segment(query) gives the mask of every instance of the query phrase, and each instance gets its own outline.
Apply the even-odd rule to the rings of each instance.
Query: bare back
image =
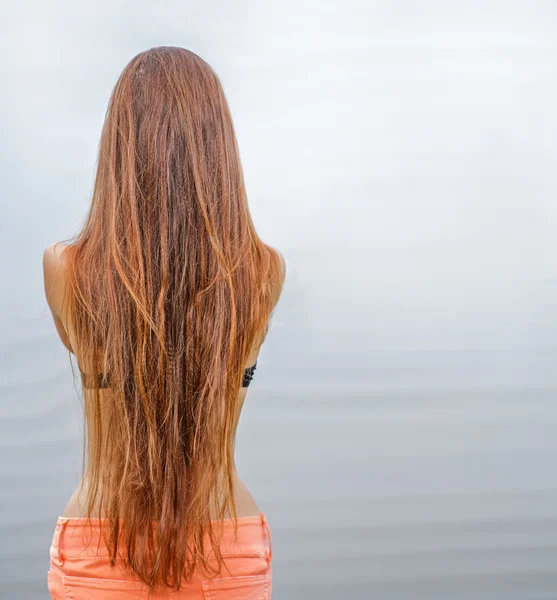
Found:
[[[43,259],[44,285],[46,297],[51,311],[56,328],[62,342],[69,351],[73,353],[80,368],[85,372],[89,372],[89,366],[81,362],[74,349],[80,347],[77,343],[76,334],[71,327],[71,320],[64,315],[62,307],[65,290],[65,269],[63,251],[66,246],[61,243],[50,245],[44,252]],[[239,475],[235,470],[235,500],[238,516],[255,516],[260,514],[260,510],[250,492],[241,479]],[[61,516],[68,517],[84,517],[86,513],[84,500],[87,496],[88,481],[82,480],[76,488]],[[281,259],[283,274],[282,280],[278,283],[274,304],[278,302],[282,289],[286,272],[284,257],[279,253]],[[257,344],[250,354],[246,366],[247,368],[256,363],[262,345]],[[245,401],[248,387],[241,387],[238,392],[239,417]],[[110,402],[111,392],[109,388],[99,390],[101,401]],[[90,391],[83,387],[84,401],[87,402]],[[104,516],[97,513],[92,516]]]

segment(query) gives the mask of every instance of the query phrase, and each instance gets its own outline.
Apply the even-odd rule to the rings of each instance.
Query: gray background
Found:
[[[1,32],[0,265],[3,285],[0,297],[0,595],[6,598],[45,599],[48,550],[55,522],[77,481],[81,461],[80,404],[73,386],[67,353],[58,341],[42,294],[42,248],[75,232],[84,216],[92,188],[98,139],[109,95],[122,68],[137,52],[155,45],[183,45],[204,56],[221,76],[236,124],[253,216],[261,237],[284,252],[289,268],[287,283],[254,379],[238,434],[239,468],[269,519],[274,535],[274,599],[557,599],[557,237],[557,80],[557,2],[546,0],[297,1],[113,2],[27,2],[2,7]]]

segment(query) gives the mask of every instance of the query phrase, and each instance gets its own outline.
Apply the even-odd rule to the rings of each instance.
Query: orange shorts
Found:
[[[58,517],[50,551],[50,568],[48,572],[48,587],[52,600],[89,600],[162,600],[167,598],[189,600],[269,600],[271,596],[272,574],[271,562],[272,554],[272,540],[265,515],[261,512],[260,516],[238,517],[238,530],[235,538],[232,520],[224,520],[221,547],[225,565],[220,575],[213,579],[205,579],[199,572],[178,591],[166,590],[151,590],[142,582],[133,578],[128,572],[118,566],[111,566],[108,557],[108,551],[103,542],[98,520],[89,521],[85,518]]]

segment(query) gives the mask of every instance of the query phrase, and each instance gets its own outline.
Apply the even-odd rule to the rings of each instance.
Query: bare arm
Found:
[[[70,340],[61,318],[62,303],[64,288],[64,266],[61,252],[64,246],[60,244],[53,244],[46,248],[43,254],[43,264],[44,286],[47,302],[51,311],[56,328],[62,342],[69,351],[72,351]]]
[[[273,302],[273,311],[276,306],[279,300],[282,293],[283,288],[286,276],[286,264],[285,259],[282,253],[275,249],[275,250],[279,256],[282,268],[282,275],[281,279],[277,283],[276,289]]]

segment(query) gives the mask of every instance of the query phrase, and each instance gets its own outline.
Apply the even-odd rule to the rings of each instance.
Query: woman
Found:
[[[241,408],[286,275],[283,255],[260,240],[250,217],[234,129],[220,81],[207,63],[188,49],[161,46],[138,54],[123,71],[111,97],[100,142],[98,166],[91,206],[82,230],[67,244],[54,244],[44,252],[45,289],[56,327],[65,346],[75,355],[82,377],[86,430],[86,455],[83,478],[57,523],[50,552],[49,588],[52,598],[107,598],[270,599],[271,586],[271,544],[266,518],[237,474],[234,463],[234,439]]]

